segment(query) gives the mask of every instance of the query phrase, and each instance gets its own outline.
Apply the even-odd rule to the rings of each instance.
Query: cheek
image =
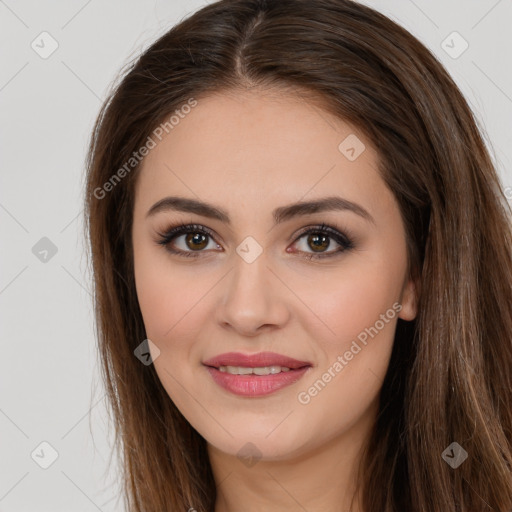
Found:
[[[148,337],[153,338],[159,345],[164,343],[167,338],[175,338],[179,331],[190,327],[191,313],[197,314],[199,302],[201,298],[213,283],[209,284],[211,277],[205,276],[198,278],[191,269],[185,270],[172,265],[163,248],[151,248],[139,246],[135,251],[134,265],[137,295]]]
[[[303,435],[313,437],[320,431],[324,440],[349,429],[359,421],[363,421],[371,406],[377,399],[387,371],[392,350],[398,314],[393,295],[385,286],[378,288],[382,282],[369,281],[359,279],[357,285],[347,286],[330,300],[324,302],[318,313],[336,334],[316,338],[317,346],[322,352],[321,362],[315,372],[301,384],[296,399],[299,404],[298,417],[303,418]]]
[[[154,359],[154,367],[163,386],[175,404],[181,411],[194,418],[200,412],[190,407],[190,396],[183,384],[193,382],[194,370],[192,364],[193,340],[198,338],[198,334],[204,324],[198,317],[203,315],[201,298],[212,285],[202,281],[200,287],[198,281],[193,278],[193,274],[181,271],[172,266],[165,259],[155,255],[155,252],[141,249],[136,256],[135,275],[137,294],[147,336],[159,349],[159,356]]]
[[[401,308],[398,302],[405,272],[406,259],[404,246],[401,250],[388,246],[387,250],[370,252],[351,266],[350,271],[339,273],[335,282],[327,277],[319,278],[315,292],[309,292],[309,298],[317,316],[330,328],[321,330],[326,335],[318,335],[317,342],[323,352],[323,359],[316,372],[301,387],[301,394],[298,398],[304,410],[306,428],[312,433],[322,428],[327,436],[337,433],[341,426],[346,430],[363,415],[372,402],[376,400],[387,370],[392,350],[398,314]]]
[[[328,386],[335,389],[339,384],[342,395],[351,392],[343,398],[349,403],[354,396],[361,400],[361,394],[367,387],[370,395],[378,390],[372,385],[368,386],[368,378],[372,379],[368,371],[378,378],[385,374],[392,349],[397,318],[400,307],[397,301],[399,290],[391,275],[380,272],[371,273],[367,268],[364,277],[344,278],[327,294],[309,296],[317,317],[322,319],[323,326],[321,332],[317,330],[316,342],[323,354],[315,379],[325,372],[331,371],[331,375],[324,378],[333,383]],[[308,330],[312,335],[316,330],[309,326]],[[360,391],[354,393],[355,388]]]
[[[351,268],[337,272],[317,272],[314,279],[295,280],[294,290],[297,294],[310,309],[310,313],[301,317],[311,325],[314,323],[319,337],[323,338],[329,345],[339,345],[358,336],[361,332],[373,325],[379,319],[381,314],[385,314],[399,298],[403,277],[403,270],[400,262],[393,264],[368,261],[360,260],[355,263],[351,262]]]
[[[175,291],[174,291],[179,282],[165,274],[159,266],[152,264],[144,258],[140,258],[135,268],[135,277],[138,299],[148,337],[153,337],[157,340],[161,340],[165,334],[165,332],[171,328],[175,321],[174,317],[178,303]]]

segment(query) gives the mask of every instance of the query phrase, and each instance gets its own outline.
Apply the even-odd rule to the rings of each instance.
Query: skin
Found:
[[[283,92],[246,91],[205,97],[148,153],[137,181],[133,225],[134,264],[137,293],[148,337],[161,351],[154,363],[158,376],[172,400],[194,428],[206,439],[217,488],[216,512],[283,510],[361,511],[357,494],[351,506],[356,484],[354,473],[378,410],[378,396],[389,362],[397,319],[412,320],[417,314],[415,285],[408,277],[405,233],[397,202],[377,171],[378,153],[358,130],[302,98]],[[269,350],[313,364],[300,381],[264,397],[239,397],[217,386],[201,362],[207,359],[230,350],[250,354]],[[271,211],[279,206],[336,195],[361,205],[374,218],[374,224],[349,210],[314,213],[274,225]],[[195,223],[211,229],[215,235],[195,258],[172,255],[158,241],[169,225]],[[347,351],[360,333],[377,322],[397,302],[402,308],[331,380],[306,405],[298,401],[298,393],[306,391]],[[232,225],[193,213],[165,211],[146,217],[151,205],[169,195],[198,199],[228,210]],[[296,240],[304,227],[317,227],[324,223],[353,235],[354,249],[334,253],[340,246],[333,238],[324,250],[333,257],[309,261],[304,255],[318,254],[306,236]],[[250,265],[235,251],[247,235],[253,237],[264,251]],[[366,148],[353,162],[338,150],[339,144],[349,135],[354,133]],[[256,446],[252,466],[236,454],[249,442]],[[186,235],[179,235],[172,243],[175,248],[194,253],[194,242],[186,243]]]

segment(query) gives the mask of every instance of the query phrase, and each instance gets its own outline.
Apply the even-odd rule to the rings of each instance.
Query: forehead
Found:
[[[379,194],[383,185],[377,170],[378,156],[370,143],[359,130],[321,108],[319,104],[302,96],[287,93],[243,92],[218,94],[197,99],[197,105],[187,111],[160,140],[144,159],[137,186],[137,197],[146,204],[156,201],[169,192],[209,199],[213,202],[232,201],[243,196],[248,202],[252,198],[261,202],[280,195],[284,203],[298,200],[307,195],[324,195],[335,192],[356,198],[365,190],[367,194]]]

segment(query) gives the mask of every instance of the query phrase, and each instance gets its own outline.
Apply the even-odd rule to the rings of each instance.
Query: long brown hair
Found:
[[[392,356],[381,394],[380,413],[359,470],[363,512],[511,511],[512,507],[512,253],[511,212],[476,119],[458,88],[435,56],[407,31],[377,11],[350,0],[224,0],[207,5],[172,28],[128,66],[99,113],[88,149],[85,201],[85,224],[91,249],[96,326],[103,377],[111,408],[115,439],[123,469],[125,503],[130,512],[177,510],[214,511],[216,491],[204,440],[176,408],[160,382],[152,365],[144,366],[133,354],[146,335],[135,289],[131,233],[134,193],[140,163],[131,160],[160,123],[193,99],[198,102],[208,94],[251,87],[275,88],[300,96],[359,128],[374,143],[380,157],[379,171],[398,202],[406,231],[410,274],[419,282],[418,315],[413,322],[398,321]],[[454,470],[442,455],[455,441],[467,452],[469,458]]]

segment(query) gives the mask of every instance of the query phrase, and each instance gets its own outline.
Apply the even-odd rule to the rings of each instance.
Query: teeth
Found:
[[[250,368],[246,367],[226,366],[220,366],[218,371],[229,373],[235,375],[251,375],[249,374],[262,375],[277,374],[283,372],[287,372],[291,369],[287,367],[276,366],[262,367]]]

